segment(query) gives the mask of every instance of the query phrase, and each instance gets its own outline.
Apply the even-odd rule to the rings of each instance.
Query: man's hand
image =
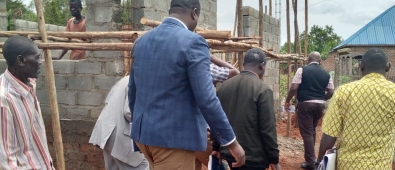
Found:
[[[213,156],[218,157],[216,158],[221,159],[221,155],[220,152],[216,151],[214,151],[210,154]]]
[[[290,103],[288,102],[286,102],[284,106],[286,111],[289,111],[290,109]]]
[[[245,163],[246,158],[245,157],[245,152],[236,139],[234,142],[229,145],[229,150],[233,157],[235,158],[236,162],[232,163],[232,167],[240,167],[244,165]]]
[[[270,164],[271,170],[281,170],[281,168],[280,164]]]

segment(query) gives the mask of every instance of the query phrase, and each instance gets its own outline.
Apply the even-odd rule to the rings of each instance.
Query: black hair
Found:
[[[184,9],[184,12],[187,12],[187,10],[194,10],[196,7],[196,12],[198,16],[200,13],[200,9],[201,9],[199,0],[172,0],[171,3],[169,13],[174,13],[179,10],[176,9]]]
[[[27,56],[32,54],[36,52],[34,47],[36,46],[34,42],[30,39],[22,36],[17,35],[15,36],[9,37],[4,43],[3,48],[2,46],[3,55],[6,61],[8,66],[10,67],[14,65],[17,59],[17,56],[21,55],[22,56]]]
[[[383,50],[379,48],[370,48],[362,57],[361,64],[363,64],[365,69],[370,70],[374,70],[376,71],[381,70],[385,70],[387,66],[388,60],[388,59]]]
[[[82,10],[82,4],[81,0],[70,0],[70,3],[76,3]]]
[[[248,50],[245,55],[244,60],[244,65],[258,65],[264,62],[266,62],[266,56],[262,49],[257,48],[253,48],[249,50]]]

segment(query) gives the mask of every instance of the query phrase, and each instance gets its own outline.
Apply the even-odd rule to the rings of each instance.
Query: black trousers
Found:
[[[325,104],[308,102],[300,102],[297,106],[297,112],[298,124],[300,132],[301,135],[304,143],[304,148],[305,152],[304,157],[307,164],[311,167],[315,167],[315,164],[316,158],[314,149],[316,137],[316,128],[318,124],[318,121],[322,118],[323,114],[323,110],[325,109]]]

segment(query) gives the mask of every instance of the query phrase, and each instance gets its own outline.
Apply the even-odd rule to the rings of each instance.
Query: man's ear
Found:
[[[391,68],[391,63],[388,63],[386,68],[386,72],[388,72]]]
[[[198,19],[197,8],[194,8],[192,12],[191,11],[191,16],[193,20],[197,20]]]
[[[17,57],[16,64],[20,66],[24,66],[25,64],[25,59],[22,55],[18,55]]]

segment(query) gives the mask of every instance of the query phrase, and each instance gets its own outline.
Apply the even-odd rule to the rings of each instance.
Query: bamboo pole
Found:
[[[146,18],[142,18],[140,21],[141,24],[146,26],[155,27],[159,26],[162,22],[153,20],[150,20]],[[195,31],[196,29],[196,31],[200,31],[209,30],[201,27],[196,27]]]
[[[291,40],[290,35],[291,37],[290,32],[290,12],[289,1],[291,0],[286,0],[286,12],[287,28],[287,52],[288,54],[291,53]]]
[[[259,40],[259,46],[262,47],[263,47],[263,17],[264,19],[263,14],[263,0],[259,0],[259,35],[261,38]]]
[[[304,57],[307,58],[308,48],[308,31],[309,33],[308,28],[308,0],[305,0],[305,27],[304,42]]]
[[[65,170],[65,165],[63,147],[61,129],[60,125],[58,105],[57,98],[55,83],[54,72],[53,68],[52,61],[51,53],[49,49],[44,49],[45,59],[46,74],[48,93],[50,107],[52,122],[52,124],[56,154],[57,170]],[[34,0],[36,8],[39,28],[43,43],[47,43],[47,35],[45,27],[45,21],[44,17],[43,10],[42,0]]]
[[[237,27],[238,33],[238,37],[243,37],[243,12],[242,10],[243,0],[237,0],[237,5],[238,17]],[[238,55],[238,67],[240,71],[244,70],[243,66],[244,60],[243,52],[239,52]]]
[[[288,78],[287,89],[290,89],[291,85],[291,80],[292,68],[291,61],[289,58],[287,62],[288,68]],[[287,126],[286,137],[290,137],[290,133],[291,121],[291,115],[289,111],[290,110],[286,110],[287,114]]]

